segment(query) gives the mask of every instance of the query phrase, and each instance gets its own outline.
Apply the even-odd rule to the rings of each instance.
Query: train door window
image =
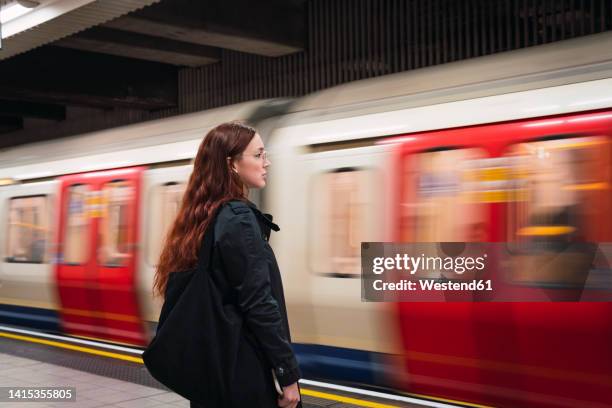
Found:
[[[488,179],[487,162],[481,149],[455,149],[427,152],[411,155],[403,162],[404,180],[401,209],[400,237],[402,241],[415,242],[482,242],[487,240],[487,216],[484,205],[489,197],[486,193],[496,188]]]
[[[592,254],[579,254],[572,250],[577,242],[598,242],[604,240],[610,201],[609,193],[610,183],[610,143],[605,137],[581,137],[536,141],[513,146],[508,155],[518,158],[523,176],[522,184],[526,190],[525,198],[511,203],[508,212],[507,239],[511,248],[516,255],[512,275],[514,281],[560,284],[573,284],[584,279],[583,274],[574,272],[588,270],[588,265],[581,265],[590,259]],[[555,254],[556,262],[548,262],[549,267],[539,267],[550,254]],[[561,261],[566,267],[558,267]]]
[[[47,262],[46,250],[49,237],[49,215],[48,200],[46,196],[31,196],[27,197],[11,198],[9,206],[8,241],[7,262],[40,263]]]
[[[344,168],[318,175],[314,180],[314,190],[312,196],[312,207],[315,212],[311,226],[314,232],[311,238],[311,250],[312,268],[315,273],[320,274],[346,277],[359,276],[360,272],[360,255],[361,241],[370,241],[374,231],[375,213],[374,200],[378,198],[377,189],[380,183],[376,181],[376,171],[369,169]]]
[[[497,188],[491,177],[490,164],[482,149],[470,148],[468,149],[450,149],[424,152],[410,155],[403,161],[404,181],[402,188],[400,222],[400,239],[405,242],[486,242],[488,238],[488,222],[487,203],[490,198],[489,192]],[[428,278],[440,278],[440,272],[432,270],[429,276],[423,275]],[[430,255],[438,256],[438,249],[432,245]]]
[[[63,262],[69,264],[82,264],[86,262],[88,254],[89,244],[89,224],[90,220],[86,212],[86,202],[89,189],[87,185],[73,185],[68,188],[67,212],[63,254]]]
[[[163,242],[170,227],[176,218],[186,186],[185,183],[173,182],[169,182],[162,185],[156,186],[152,192],[150,205],[151,213],[151,218],[149,224],[151,229],[148,235],[148,252],[147,260],[150,265],[156,265],[161,251]]]
[[[134,188],[132,184],[124,180],[116,180],[105,184],[101,191],[99,220],[98,263],[104,266],[122,266],[130,256],[130,236],[129,215],[130,207],[134,194]]]

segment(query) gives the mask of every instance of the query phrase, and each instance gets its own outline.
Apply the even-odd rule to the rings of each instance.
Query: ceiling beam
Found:
[[[220,50],[213,47],[141,34],[103,27],[94,27],[53,44],[58,46],[100,53],[165,63],[180,66],[196,67],[217,62],[220,58]]]
[[[4,99],[87,106],[103,108],[121,107],[150,110],[169,108],[177,106],[178,82],[177,67],[170,65],[49,46],[45,46],[2,62],[2,75],[0,75],[0,98]]]
[[[106,23],[107,27],[181,41],[273,57],[291,54],[303,50],[305,42],[305,13],[303,4],[279,0],[271,0],[263,2],[256,2],[249,0],[210,0],[206,1],[172,0],[159,3]]]
[[[59,120],[65,120],[66,116],[66,110],[65,106],[53,104],[48,104],[29,102],[14,100],[4,100],[0,99],[0,115],[14,115],[24,117],[61,121]]]

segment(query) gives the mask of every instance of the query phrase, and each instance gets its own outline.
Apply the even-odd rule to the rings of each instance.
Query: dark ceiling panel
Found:
[[[276,57],[302,51],[305,43],[305,13],[303,5],[279,0],[275,1],[257,2],[246,0],[234,0],[230,1],[214,0],[204,1],[174,0],[161,2],[105,24],[108,27],[181,41],[211,46],[267,56]]]
[[[170,65],[56,47],[46,46],[2,62],[2,74],[0,78],[0,98],[4,99],[78,105],[107,108],[122,107],[152,110],[173,107],[177,105],[177,68]]]
[[[6,133],[15,131],[23,128],[23,118],[16,116],[8,116],[0,115],[0,133]]]
[[[219,61],[220,55],[220,50],[212,47],[130,32],[103,27],[94,27],[71,37],[59,41],[53,44],[58,46],[106,54],[121,56],[181,66],[195,67],[205,65]]]
[[[10,100],[4,100],[0,99],[0,115],[15,115],[24,117],[53,120],[65,120],[66,116],[66,110],[65,106],[54,104],[48,104]]]

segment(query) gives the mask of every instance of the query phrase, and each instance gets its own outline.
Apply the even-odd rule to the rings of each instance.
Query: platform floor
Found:
[[[0,407],[34,408],[57,407],[87,408],[104,407],[139,408],[144,407],[189,407],[189,402],[180,396],[168,390],[149,375],[139,357],[89,345],[76,345],[68,341],[26,335],[0,330],[0,387],[40,387],[67,386],[76,388],[76,401],[68,402],[0,402]],[[369,407],[382,408],[409,407],[420,407],[449,408],[450,404],[431,401],[416,404],[361,395],[356,395],[351,392],[325,389],[316,386],[302,384],[303,393],[302,398],[304,408],[328,407],[335,408]]]

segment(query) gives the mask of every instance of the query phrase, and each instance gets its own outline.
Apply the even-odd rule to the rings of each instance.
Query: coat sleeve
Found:
[[[287,335],[284,331],[279,305],[272,295],[269,274],[269,264],[265,253],[264,242],[254,215],[249,209],[248,212],[236,214],[229,218],[220,229],[217,241],[220,255],[230,285],[236,290],[238,305],[242,312],[246,324],[255,336],[262,349],[264,354],[274,369],[280,385],[287,386],[297,381],[300,377],[300,371],[293,351]]]

